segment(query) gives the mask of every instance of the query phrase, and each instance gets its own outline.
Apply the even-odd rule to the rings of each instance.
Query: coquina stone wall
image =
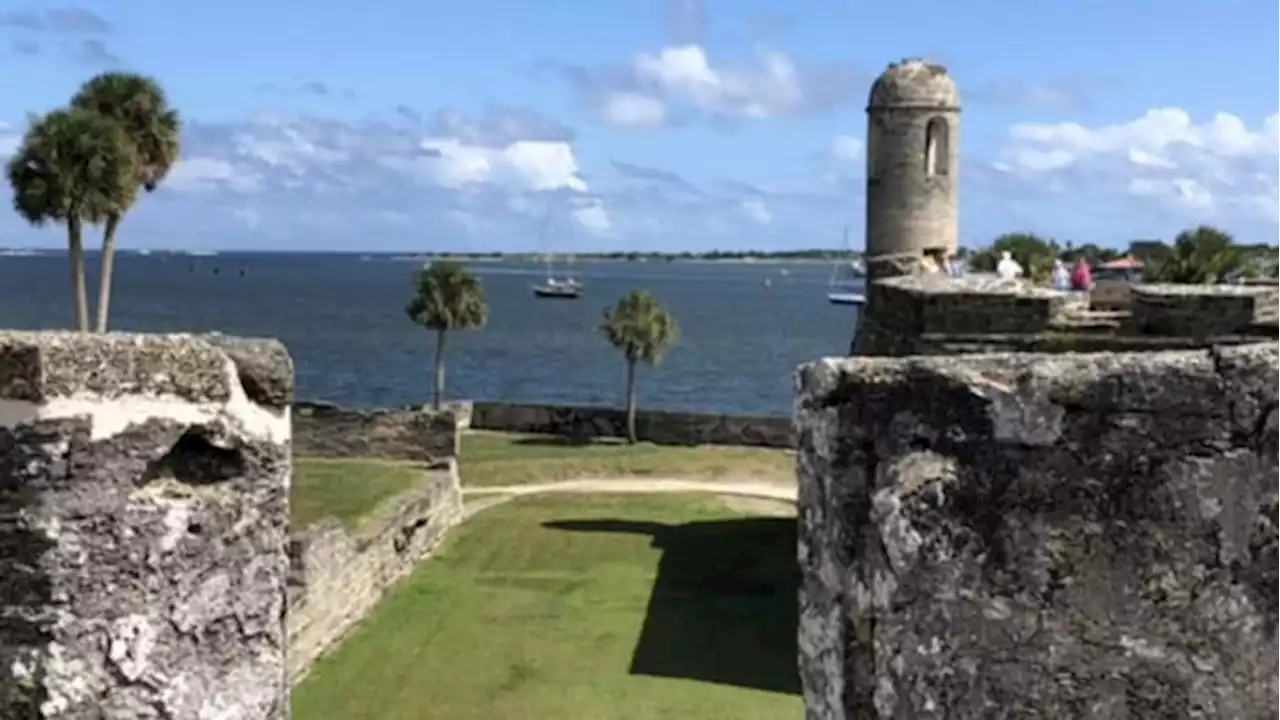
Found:
[[[881,279],[873,283],[850,350],[852,355],[895,356],[1005,351],[1063,352],[1157,350],[1255,342],[1277,338],[1276,288],[1227,285],[1134,285],[1131,313],[1090,313],[1088,294],[1056,291],[980,274],[954,278],[936,272]]]
[[[302,456],[330,458],[355,457],[418,461],[428,464],[440,463],[458,455],[458,426],[465,423],[468,410],[451,407],[438,412],[419,407],[366,410],[345,408],[326,403],[298,402],[293,407],[293,440],[295,453]]]
[[[455,461],[449,460],[442,469],[425,470],[421,485],[386,502],[355,530],[328,518],[294,535],[290,544],[291,573],[289,583],[288,644],[288,679],[295,685],[325,653],[338,645],[390,590],[438,547],[448,531],[462,520],[462,497]]]
[[[1187,352],[837,359],[800,367],[796,410],[802,586],[799,654],[807,718],[1152,718],[1260,719],[1277,717],[1277,346],[1266,344]]]
[[[0,718],[83,720],[110,718],[225,718],[229,720],[281,720],[289,716],[284,615],[286,596],[292,366],[285,348],[275,341],[160,335],[0,332]]]
[[[790,419],[785,417],[749,416],[638,410],[636,421],[637,437],[642,441],[668,445],[719,445],[788,448],[792,446]],[[585,439],[626,437],[626,412],[616,408],[475,402],[471,409],[470,428],[483,430],[556,435]]]
[[[1135,286],[1132,290],[1132,318],[1134,326],[1142,333],[1156,335],[1182,335],[1194,337],[1208,337],[1249,333],[1255,326],[1266,322],[1275,323],[1279,301],[1276,286],[1254,285],[1195,285],[1147,284]]]

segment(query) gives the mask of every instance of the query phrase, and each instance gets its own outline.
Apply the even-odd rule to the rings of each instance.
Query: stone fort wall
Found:
[[[1087,294],[1056,291],[978,274],[955,279],[941,274],[912,274],[878,280],[869,287],[866,311],[856,332],[851,354],[880,356],[941,355],[999,351],[1082,352],[1182,349],[1273,340],[1277,337],[1276,307],[1279,302],[1276,286],[1226,285],[1134,285],[1130,312],[1091,312]]]
[[[447,460],[442,468],[424,471],[420,485],[387,501],[354,529],[327,518],[308,528],[298,530],[291,536],[287,631],[289,652],[286,676],[291,686],[302,680],[321,656],[336,647],[389,591],[433,553],[449,531],[462,520],[462,495],[455,461]]]
[[[291,361],[285,349],[275,341],[164,335],[0,332],[0,625],[0,717],[67,720],[141,717],[279,719],[289,717],[284,619],[289,561],[286,551],[289,524]]]
[[[799,368],[797,410],[801,571],[800,670],[808,718],[985,718],[994,710],[1007,717],[1079,717],[1082,711],[1108,717],[1275,717],[1277,712],[1277,345],[1270,343],[1201,351],[1048,355],[994,354],[944,358],[850,358],[819,361]]]
[[[555,435],[586,440],[625,437],[625,412],[618,408],[480,402],[453,402],[443,416],[422,408],[364,410],[345,408],[325,403],[299,402],[294,404],[294,449],[297,454],[321,457],[372,457],[393,460],[425,460],[452,457],[458,455],[458,429]],[[637,410],[637,434],[641,441],[665,445],[718,445],[787,448],[792,447],[790,417],[744,416],[704,413]]]
[[[437,413],[415,409],[367,411],[349,410],[325,404],[299,403],[294,404],[294,453],[304,457],[365,457],[423,463],[421,483],[385,501],[354,528],[327,518],[307,528],[295,528],[291,537],[287,632],[289,648],[287,675],[290,685],[301,681],[322,656],[337,646],[391,589],[433,553],[451,529],[462,520],[462,494],[456,463],[461,424],[452,409]]]

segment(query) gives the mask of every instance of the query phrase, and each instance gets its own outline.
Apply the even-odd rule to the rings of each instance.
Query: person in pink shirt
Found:
[[[1088,263],[1084,257],[1078,257],[1070,273],[1070,281],[1071,289],[1075,291],[1083,291],[1085,292],[1093,290],[1093,284],[1091,270]]]

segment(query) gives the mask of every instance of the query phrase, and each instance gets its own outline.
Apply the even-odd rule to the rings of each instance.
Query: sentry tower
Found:
[[[958,135],[960,106],[958,90],[943,66],[918,59],[909,59],[890,65],[872,85],[867,108],[868,122],[866,141],[866,250],[869,282],[877,276],[901,274],[928,254],[955,251],[958,237]]]

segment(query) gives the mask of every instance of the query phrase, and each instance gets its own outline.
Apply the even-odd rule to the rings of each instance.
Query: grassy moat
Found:
[[[785,503],[700,493],[672,495],[534,495],[485,510],[454,530],[438,553],[386,597],[340,648],[321,660],[293,693],[294,720],[367,720],[501,718],[718,718],[746,720],[795,716],[803,712],[795,666],[798,571],[795,564],[795,510]],[[575,445],[553,438],[472,433],[464,438],[460,472],[464,486],[498,486],[580,479],[666,478],[794,482],[792,455],[774,450],[607,444]],[[416,468],[406,463],[298,458],[293,496],[295,528],[329,515],[354,526],[381,501],[413,484]]]

